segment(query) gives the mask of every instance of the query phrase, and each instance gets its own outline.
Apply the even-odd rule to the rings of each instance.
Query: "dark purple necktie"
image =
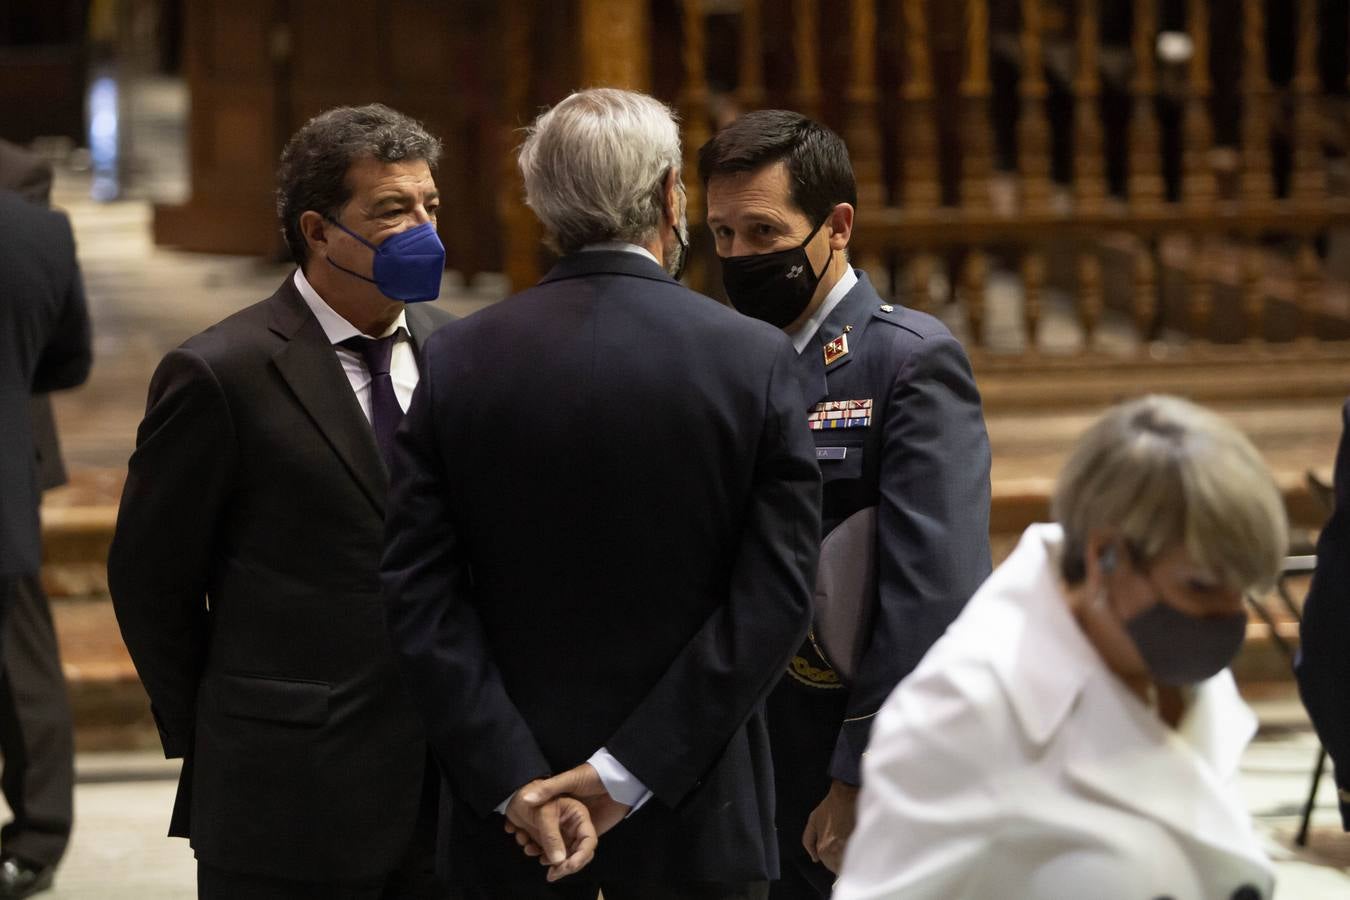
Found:
[[[401,327],[393,334],[377,339],[360,336],[351,337],[341,342],[342,346],[355,352],[362,357],[371,377],[370,393],[371,423],[379,451],[387,466],[391,463],[396,430],[404,415],[395,393],[390,372],[392,353],[395,345],[406,333]]]

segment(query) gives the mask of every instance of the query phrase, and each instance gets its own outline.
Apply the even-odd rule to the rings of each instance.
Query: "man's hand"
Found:
[[[521,790],[525,803],[542,803],[563,795],[575,797],[586,805],[597,834],[601,836],[629,815],[630,807],[614,800],[608,793],[595,768],[587,762],[550,778],[533,782]]]
[[[823,864],[832,872],[838,874],[841,868],[846,844],[856,824],[856,808],[859,788],[836,780],[832,782],[829,792],[809,817],[802,839],[803,845],[812,860]]]
[[[547,880],[553,882],[581,870],[593,859],[598,836],[588,808],[581,801],[568,797],[534,799],[526,800],[523,795],[542,782],[535,781],[516,792],[506,810],[506,830],[515,836],[527,855],[542,857],[540,863],[549,867]]]

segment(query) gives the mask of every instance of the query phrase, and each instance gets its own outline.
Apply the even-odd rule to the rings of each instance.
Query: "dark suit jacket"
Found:
[[[917,664],[992,570],[989,545],[990,453],[979,397],[968,360],[960,344],[937,318],[882,301],[864,272],[857,271],[859,282],[832,311],[798,360],[807,407],[826,400],[873,400],[873,413],[869,427],[813,430],[816,447],[837,449],[819,453],[824,485],[823,534],[863,507],[878,506],[876,555],[878,595],[868,642],[854,683],[849,686],[844,720],[823,725],[839,732],[830,768],[831,777],[855,785],[860,783],[860,765],[874,715],[891,691]],[[845,333],[850,351],[826,366],[823,345]],[[794,665],[808,664],[816,677],[829,678],[807,645]],[[814,690],[800,678],[785,679],[779,690]]]
[[[528,780],[579,765],[602,745],[654,793],[653,800],[605,836],[588,879],[748,881],[777,876],[772,776],[761,703],[805,632],[818,546],[819,476],[802,416],[791,347],[783,335],[682,287],[648,259],[621,252],[583,252],[562,259],[539,285],[441,331],[428,343],[426,372],[399,438],[384,568],[390,627],[456,800],[450,841],[450,877],[461,883],[541,879],[540,865],[520,854],[492,810]]]
[[[109,583],[122,634],[150,697],[167,756],[185,758],[170,834],[189,837],[198,859],[218,868],[303,880],[346,880],[378,877],[393,869],[408,846],[417,812],[426,752],[423,730],[398,675],[386,633],[379,581],[387,476],[367,420],[321,327],[288,277],[277,293],[195,336],[165,357],[152,379],[146,415],[137,436],[109,559]],[[450,316],[425,305],[407,307],[407,321],[417,344]]]
[[[0,499],[0,577],[37,572],[40,562],[38,508],[40,499],[30,404],[31,394],[76,386],[86,380],[91,362],[90,327],[70,224],[64,215],[32,204],[11,193],[0,190],[0,277],[4,301],[0,306]]]
[[[1345,830],[1350,831],[1350,757],[1350,650],[1350,542],[1350,401],[1343,408],[1343,433],[1335,462],[1334,481],[1336,500],[1334,512],[1320,533],[1314,577],[1304,605],[1296,672],[1302,698],[1322,742],[1333,760],[1337,785],[1341,792],[1341,809]]]

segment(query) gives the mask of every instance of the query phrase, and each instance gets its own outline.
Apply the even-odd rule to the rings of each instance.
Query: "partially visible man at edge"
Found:
[[[707,219],[721,260],[723,281],[733,307],[785,330],[794,343],[806,406],[824,484],[822,534],[866,507],[877,507],[875,550],[877,594],[855,679],[846,685],[812,640],[804,642],[768,703],[778,802],[778,831],[784,874],[771,891],[775,900],[828,897],[854,822],[861,759],[875,714],[898,682],[914,668],[992,569],[989,546],[990,453],[979,396],[965,351],[942,323],[930,316],[880,299],[865,273],[850,266],[847,254],[857,204],[854,174],[844,142],[829,129],[794,112],[769,110],[747,113],[713,137],[700,151],[699,168],[708,193]]]
[[[122,634],[151,700],[165,754],[185,759],[169,834],[189,838],[198,861],[200,898],[429,898],[443,896],[431,869],[437,787],[420,721],[395,666],[385,626],[378,572],[386,501],[388,447],[419,378],[420,346],[450,315],[424,303],[438,296],[445,254],[434,229],[440,201],[433,175],[441,144],[413,120],[383,105],[332,108],[304,125],[283,149],[276,204],[296,269],[272,296],[221,321],[167,354],[154,375],[129,470],[109,560],[109,583]]]
[[[445,853],[459,900],[649,900],[748,900],[765,897],[778,869],[764,700],[806,628],[819,534],[819,480],[793,368],[796,356],[785,336],[686,289],[675,280],[687,245],[678,129],[669,109],[648,95],[597,88],[573,94],[536,120],[519,155],[526,196],[562,257],[541,283],[442,330],[427,346],[427,368],[397,445],[384,572],[391,630],[455,798]],[[533,807],[559,792],[585,800],[603,837],[592,867],[554,885],[516,848],[495,811],[522,825]],[[552,880],[573,870],[554,865]]]

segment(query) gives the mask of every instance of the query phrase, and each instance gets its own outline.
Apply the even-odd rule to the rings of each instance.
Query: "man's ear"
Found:
[[[847,203],[841,203],[836,205],[827,220],[827,227],[829,231],[829,239],[831,248],[836,251],[842,251],[846,249],[851,236],[855,212],[854,207]]]
[[[301,214],[299,221],[299,230],[311,252],[322,250],[326,253],[327,237],[327,223],[323,216],[315,211],[307,210]]]
[[[682,190],[681,171],[678,167],[672,167],[668,172],[664,183],[665,211],[667,222],[672,228],[678,227],[679,215],[679,196]]]

